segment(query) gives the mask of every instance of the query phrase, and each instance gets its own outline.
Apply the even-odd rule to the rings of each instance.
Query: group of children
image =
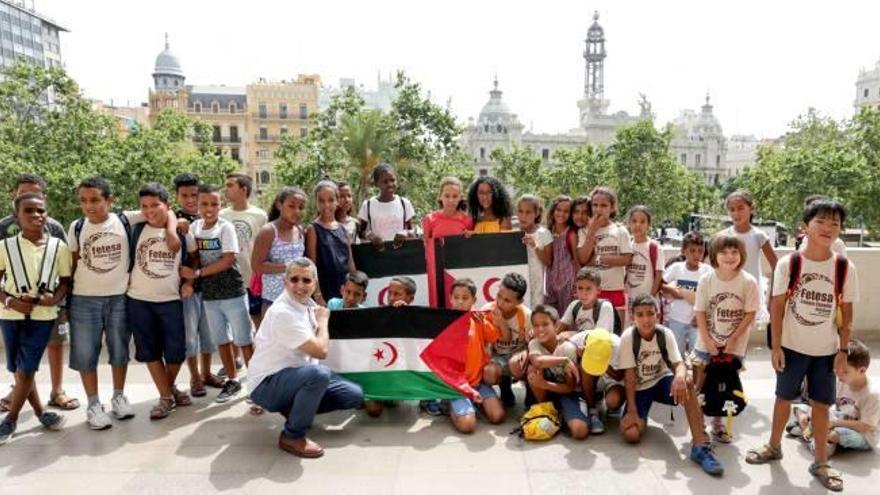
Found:
[[[517,222],[528,254],[528,276],[505,274],[493,301],[474,313],[467,348],[468,395],[452,401],[422,401],[429,414],[448,413],[457,431],[474,431],[479,408],[490,423],[500,423],[515,400],[511,383],[524,382],[527,405],[550,401],[557,405],[569,433],[578,440],[605,431],[602,410],[619,415],[622,434],[629,443],[640,440],[652,402],[684,405],[693,440],[691,458],[711,475],[723,472],[709,441],[729,443],[732,435],[721,418],[713,418],[707,435],[698,395],[713,357],[727,354],[742,362],[755,321],[766,317],[760,258],[762,254],[773,270],[769,307],[773,362],[778,378],[770,443],[748,453],[749,464],[780,459],[782,431],[811,440],[816,459],[810,470],[830,489],[842,488],[842,478],[827,463],[829,448],[873,449],[880,417],[880,399],[867,380],[867,348],[851,339],[852,303],[859,299],[856,269],[835,246],[847,213],[840,204],[825,198],[810,198],[803,215],[804,243],[792,254],[778,260],[764,233],[751,224],[755,204],[747,191],[736,191],[725,200],[733,224],[706,242],[698,231],[685,235],[679,259],[666,264],[661,246],[650,238],[651,211],[643,205],[629,209],[625,226],[617,222],[619,204],[613,189],[599,185],[587,197],[555,197],[544,215],[543,200],[527,193],[513,204],[505,187],[493,177],[479,177],[465,193],[463,183],[451,176],[441,182],[437,210],[424,215],[420,227],[430,262],[434,238],[510,231]],[[397,244],[419,235],[411,202],[398,194],[395,169],[382,163],[371,174],[379,194],[364,201],[354,219],[349,185],[322,179],[309,196],[298,187],[282,187],[267,214],[248,202],[253,187],[248,175],[229,174],[224,192],[185,173],[174,182],[179,210],[170,210],[170,193],[158,183],[145,184],[138,193],[140,210],[113,214],[111,184],[99,177],[87,178],[76,188],[83,215],[65,233],[48,215],[43,180],[26,174],[15,192],[13,218],[0,220],[0,226],[19,225],[0,245],[2,321],[8,368],[15,376],[15,386],[2,405],[9,411],[0,426],[0,444],[11,439],[23,402],[29,401],[46,429],[59,429],[65,418],[42,407],[32,382],[38,363],[59,325],[59,308],[67,307],[71,338],[70,367],[80,373],[88,401],[87,424],[95,430],[113,426],[99,398],[96,368],[102,342],[106,341],[113,374],[112,416],[120,421],[135,414],[124,393],[130,338],[135,337],[135,359],[146,364],[160,397],[150,417],[158,420],[206,393],[206,387],[221,389],[215,400],[225,402],[241,393],[239,373],[253,354],[252,335],[262,315],[284,288],[283,274],[289,262],[304,255],[316,261],[319,285],[313,299],[333,310],[362,307],[369,280],[355,268],[352,243]],[[464,279],[453,282],[447,306],[469,312],[477,301],[474,281]],[[388,288],[389,305],[412,304],[417,286],[409,277],[394,277]],[[60,387],[60,370],[52,369],[53,403],[76,408]],[[791,401],[800,396],[803,382],[813,410],[798,408],[790,424]],[[177,373],[185,360],[191,376],[189,395],[176,386]],[[211,370],[211,355],[217,351],[224,367],[215,375]],[[303,223],[309,199],[316,204],[316,219]],[[384,404],[367,402],[365,409],[379,415]]]

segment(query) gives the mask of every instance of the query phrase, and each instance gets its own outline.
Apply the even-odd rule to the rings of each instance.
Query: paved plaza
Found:
[[[138,416],[128,422],[115,422],[111,430],[96,432],[86,429],[84,409],[69,413],[66,428],[57,434],[44,432],[28,409],[22,416],[17,435],[10,444],[0,447],[0,483],[3,493],[239,493],[442,493],[497,493],[631,493],[646,494],[699,492],[704,494],[753,493],[771,494],[822,493],[821,486],[806,472],[811,459],[807,446],[793,439],[784,439],[784,460],[772,466],[748,466],[743,460],[745,451],[767,439],[774,384],[767,349],[755,348],[751,352],[743,384],[751,405],[734,423],[735,442],[715,449],[727,470],[721,479],[710,478],[685,457],[690,445],[683,410],[678,409],[670,422],[670,407],[654,406],[647,435],[639,446],[623,444],[615,420],[606,433],[579,443],[561,435],[547,443],[527,443],[508,433],[515,428],[521,407],[503,424],[495,427],[481,422],[477,433],[467,436],[454,433],[446,417],[431,418],[419,413],[415,402],[388,410],[377,420],[360,411],[321,415],[310,436],[327,449],[324,458],[304,461],[275,448],[283,418],[274,414],[252,417],[243,398],[223,405],[213,403],[214,392],[158,423],[147,419],[156,394],[143,365],[132,365],[127,390]],[[834,458],[835,466],[845,474],[846,493],[877,493],[880,470],[877,454],[842,453]],[[65,376],[67,391],[84,400],[77,375],[68,370]],[[880,380],[880,342],[872,342],[873,365],[870,372],[874,380]],[[104,364],[100,370],[105,402],[109,402],[110,369]],[[38,379],[44,386],[48,379],[45,362]],[[189,381],[185,370],[182,383]]]

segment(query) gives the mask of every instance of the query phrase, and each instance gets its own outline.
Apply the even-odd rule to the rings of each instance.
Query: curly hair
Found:
[[[489,176],[480,176],[469,187],[467,198],[467,203],[470,216],[475,224],[478,222],[482,210],[478,200],[478,189],[480,185],[484,183],[489,184],[492,189],[492,212],[495,217],[499,219],[511,218],[512,214],[512,209],[511,200],[508,192],[501,182],[497,178]]]
[[[567,202],[571,204],[573,201],[571,197],[567,195],[558,195],[551,203],[546,216],[546,224],[548,229],[553,229],[555,221],[554,218],[556,208],[562,203]],[[572,218],[573,205],[572,204],[566,224],[569,227],[575,227]]]

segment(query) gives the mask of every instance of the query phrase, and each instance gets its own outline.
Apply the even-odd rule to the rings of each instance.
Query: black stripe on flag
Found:
[[[444,243],[442,251],[443,265],[448,269],[496,266],[506,266],[527,264],[528,260],[526,248],[522,241],[523,232],[507,232],[494,234],[477,234],[467,238],[457,236],[444,238]]]
[[[385,307],[331,311],[329,323],[329,335],[331,339],[357,339],[402,338],[433,339],[464,313],[463,311],[416,306],[405,306],[401,307]]]
[[[371,243],[351,245],[356,267],[367,274],[369,278],[381,278],[400,275],[426,274],[424,241],[415,239],[405,241],[402,246],[396,249],[392,247],[392,242],[383,242],[383,249],[376,249]]]

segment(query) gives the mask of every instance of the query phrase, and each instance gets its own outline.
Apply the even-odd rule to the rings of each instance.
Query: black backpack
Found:
[[[742,366],[740,359],[733,355],[722,353],[711,357],[709,362],[705,369],[705,379],[699,397],[703,413],[707,416],[716,417],[724,417],[737,416],[744,410],[747,404],[747,399],[742,390],[742,385],[739,375],[739,371]]]
[[[675,373],[676,369],[674,365],[669,358],[666,342],[666,333],[659,327],[655,327],[655,337],[663,359],[669,370]],[[636,327],[632,327],[633,334],[632,345],[633,357],[637,363],[642,341],[643,340]]]
[[[597,300],[593,307],[592,318],[595,325],[598,321],[602,306],[606,303],[610,305],[610,301],[603,299],[597,299]],[[612,310],[614,319],[613,332],[616,335],[620,336],[622,332],[622,326],[618,312],[614,309],[612,304]],[[572,318],[573,326],[576,326],[576,317],[582,307],[582,303],[578,300],[573,307],[572,312]]]
[[[133,226],[129,240],[129,249],[130,253],[129,266],[129,272],[131,272],[134,266],[135,262],[138,240],[144,229],[147,224],[145,221],[141,223],[138,223]],[[178,231],[177,234],[179,240],[181,244],[181,253],[180,266],[189,266],[189,254],[187,248],[186,237]]]

